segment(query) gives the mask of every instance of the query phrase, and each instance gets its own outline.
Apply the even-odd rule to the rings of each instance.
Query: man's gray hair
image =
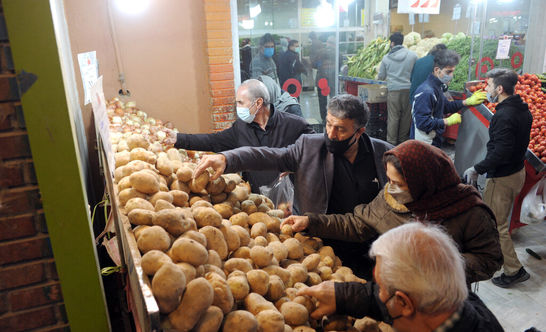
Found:
[[[372,245],[370,252],[370,257],[381,257],[379,272],[380,280],[391,296],[397,290],[404,292],[414,301],[418,312],[429,314],[437,314],[459,309],[467,297],[468,293],[465,276],[464,261],[454,241],[440,226],[418,222],[412,222],[390,230],[379,237]]]
[[[258,98],[262,98],[264,102],[264,105],[268,106],[270,103],[270,96],[267,87],[263,83],[256,79],[248,79],[243,82],[240,86],[240,88],[243,87],[247,89],[249,96],[254,103]]]
[[[343,94],[332,97],[328,103],[327,108],[328,113],[337,118],[342,119],[350,119],[354,120],[355,128],[359,129],[360,128],[366,127],[369,119],[369,110],[367,104],[363,102],[361,98],[348,94]]]

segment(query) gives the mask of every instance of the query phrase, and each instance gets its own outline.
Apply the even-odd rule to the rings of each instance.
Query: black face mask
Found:
[[[394,321],[395,320],[403,316],[401,315],[400,315],[393,317],[390,314],[386,305],[395,295],[396,294],[392,294],[385,302],[383,302],[378,298],[378,303],[379,309],[381,312],[383,318],[382,321],[392,326]]]
[[[345,153],[356,141],[356,140],[351,143],[349,143],[356,133],[356,130],[350,137],[344,140],[340,141],[336,141],[329,139],[328,135],[325,131],[324,136],[327,150],[332,153],[337,155],[341,155]]]

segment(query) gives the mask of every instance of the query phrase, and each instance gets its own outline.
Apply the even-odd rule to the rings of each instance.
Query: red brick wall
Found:
[[[209,63],[209,74],[211,95],[212,97],[211,104],[213,127],[215,131],[223,130],[229,127],[236,117],[234,110],[235,95],[234,86],[233,55],[232,45],[230,0],[205,0],[205,6],[207,37],[207,47]]]
[[[0,12],[0,226],[0,331],[20,331],[40,328],[40,331],[69,331],[62,295],[50,244],[44,213],[42,209],[39,190],[34,172],[32,156],[30,149],[16,80],[2,12]]]

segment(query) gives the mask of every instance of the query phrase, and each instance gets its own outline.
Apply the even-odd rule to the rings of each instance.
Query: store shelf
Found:
[[[385,85],[388,83],[385,81],[375,80],[363,78],[354,77],[346,76],[341,76],[340,74],[339,79],[339,80],[343,80],[343,81],[359,83],[364,84],[372,84]]]

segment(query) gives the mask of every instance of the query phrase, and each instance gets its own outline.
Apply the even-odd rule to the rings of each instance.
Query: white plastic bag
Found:
[[[283,210],[285,218],[286,217],[292,214],[292,209],[294,194],[294,187],[287,173],[282,173],[273,183],[268,186],[264,186],[260,187],[260,192],[271,199],[277,209]]]
[[[544,177],[536,183],[525,197],[522,203],[520,215],[520,222],[528,224],[536,224],[542,222],[546,217],[546,177]]]

